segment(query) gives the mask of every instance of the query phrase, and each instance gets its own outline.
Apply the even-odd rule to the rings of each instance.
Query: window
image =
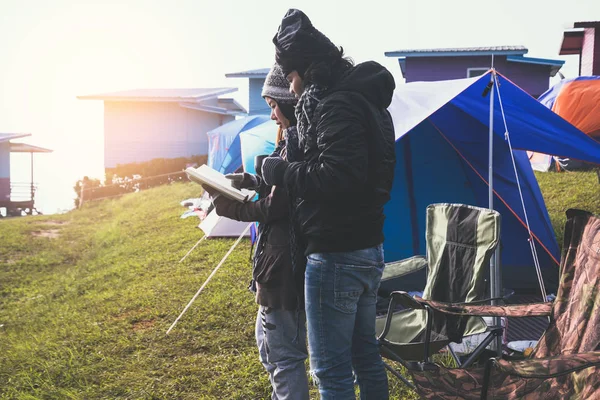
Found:
[[[490,68],[467,68],[467,78],[470,78],[480,76],[486,73],[489,69]]]

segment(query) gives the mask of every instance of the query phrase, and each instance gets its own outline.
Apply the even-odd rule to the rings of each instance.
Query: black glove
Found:
[[[231,184],[233,188],[240,189],[257,189],[260,185],[260,178],[257,176],[249,173],[243,172],[245,173],[237,173],[224,175],[227,179],[231,180]]]
[[[230,218],[232,214],[232,207],[236,207],[235,206],[236,201],[227,197],[222,195],[211,187],[207,185],[202,185],[205,191],[210,195],[212,203],[217,214],[221,216]]]
[[[282,184],[286,169],[289,163],[278,156],[272,156],[264,159],[262,165],[262,176],[266,184],[271,185],[269,186],[275,185]]]
[[[241,204],[234,200],[222,195],[212,200],[217,215],[224,217],[231,218],[232,216],[233,208],[237,204]]]

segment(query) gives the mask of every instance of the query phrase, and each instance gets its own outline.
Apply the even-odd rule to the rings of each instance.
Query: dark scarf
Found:
[[[296,114],[298,130],[298,139],[299,147],[306,155],[307,150],[316,148],[317,137],[315,115],[315,111],[319,103],[326,94],[327,88],[315,84],[311,84],[306,86],[296,106]]]

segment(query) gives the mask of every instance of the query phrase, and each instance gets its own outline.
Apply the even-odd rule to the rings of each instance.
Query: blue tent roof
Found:
[[[235,171],[242,166],[241,150],[240,143],[239,134],[244,131],[252,128],[269,120],[269,116],[261,115],[256,115],[235,120],[221,126],[208,132],[207,133],[209,144],[209,151],[207,164],[212,168],[224,174],[231,173]]]
[[[393,117],[397,140],[396,145],[397,161],[391,201],[386,205],[385,244],[386,261],[398,260],[417,254],[425,254],[425,210],[428,204],[443,202],[454,202],[488,207],[488,157],[489,95],[482,95],[490,80],[489,73],[476,78],[437,82],[417,82],[399,86],[389,109]],[[537,101],[500,74],[499,83],[500,99],[496,97],[494,112],[494,207],[502,214],[501,261],[505,287],[521,290],[536,289],[538,285],[526,227],[527,220],[535,239],[535,245],[547,288],[552,290],[557,288],[559,252],[553,229],[538,185],[524,149],[600,163],[600,145]],[[502,114],[503,107],[506,121],[527,216],[522,207]],[[404,281],[404,290],[422,290],[425,280],[424,274]]]
[[[261,155],[270,154],[274,151],[276,136],[278,128],[275,122],[269,119],[269,120],[251,129],[245,131],[240,134],[242,163],[244,171],[255,174],[254,161],[254,156]]]

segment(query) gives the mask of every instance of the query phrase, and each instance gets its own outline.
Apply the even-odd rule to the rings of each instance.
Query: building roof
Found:
[[[49,153],[54,151],[49,149],[48,149],[23,143],[10,143],[10,152],[17,153]]]
[[[77,96],[78,99],[91,100],[118,101],[155,102],[179,102],[183,101],[190,102],[198,102],[237,91],[237,88],[226,87],[224,88],[196,88],[174,89],[139,89],[113,92],[91,95]]]
[[[574,24],[574,28],[596,28],[596,27],[600,28],[600,21],[583,21],[579,22],[575,22]]]
[[[412,49],[408,49],[385,52],[385,56],[390,57],[432,57],[455,56],[466,56],[497,55],[522,55],[527,53],[528,49],[523,46],[493,46],[489,47],[475,47],[453,48]]]
[[[226,73],[225,76],[228,78],[266,78],[267,75],[270,70],[270,68],[259,68],[261,69],[256,69],[244,71],[230,73]]]
[[[575,22],[573,28],[565,29],[563,34],[563,38],[558,55],[580,55],[583,48],[583,41],[586,28],[600,28],[600,21],[584,21],[580,22]]]
[[[239,102],[232,98],[222,98],[218,99],[218,105],[229,110],[233,112],[236,112],[247,113],[247,111]]]
[[[19,138],[31,136],[31,134],[29,133],[0,133],[0,143],[8,141]]]
[[[540,58],[536,58],[520,56],[507,56],[507,61],[510,62],[522,63],[540,65],[545,65],[550,67],[550,76],[555,76],[557,72],[561,69],[565,62],[564,60],[546,59]]]
[[[216,106],[212,104],[201,103],[191,102],[183,102],[179,103],[180,106],[186,108],[201,111],[209,112],[226,115],[243,115],[247,114],[247,110],[235,100],[230,98],[226,98],[222,99],[218,99]]]

